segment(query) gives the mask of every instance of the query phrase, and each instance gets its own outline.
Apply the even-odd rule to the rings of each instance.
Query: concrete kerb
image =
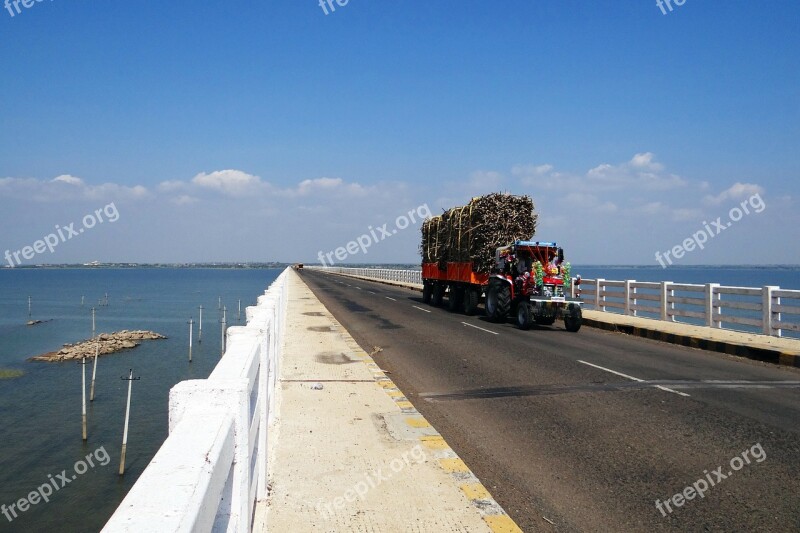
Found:
[[[800,368],[800,350],[796,353],[790,352],[780,349],[772,349],[725,341],[715,340],[688,334],[683,335],[665,331],[658,329],[656,323],[651,327],[643,327],[617,323],[613,319],[619,315],[612,315],[607,321],[596,318],[583,317],[583,324],[588,327],[627,334],[673,344],[726,354],[779,365]],[[381,280],[347,274],[333,273],[337,275],[395,286],[399,286],[418,291],[422,291],[422,285]]]
[[[800,367],[800,354],[787,353],[780,349],[765,348],[720,340],[716,340],[689,334],[679,334],[660,330],[653,327],[643,327],[584,317],[583,321],[584,325],[608,331],[612,331],[692,348],[721,353],[784,366]]]

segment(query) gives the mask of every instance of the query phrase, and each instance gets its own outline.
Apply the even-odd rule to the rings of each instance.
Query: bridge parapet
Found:
[[[169,532],[237,531],[242,532],[251,530],[256,501],[264,499],[267,494],[267,454],[269,421],[274,414],[274,392],[277,381],[287,298],[286,271],[258,299],[257,306],[246,308],[247,326],[228,328],[225,354],[208,379],[183,381],[171,389],[169,400],[169,436],[104,528],[105,533],[152,531]]]

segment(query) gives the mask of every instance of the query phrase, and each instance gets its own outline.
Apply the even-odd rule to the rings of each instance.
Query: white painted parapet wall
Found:
[[[251,530],[255,503],[267,495],[267,461],[268,427],[273,411],[287,298],[286,270],[258,300],[257,305],[246,309],[247,326],[228,328],[225,354],[208,379],[183,381],[172,388],[169,397],[169,436],[104,528],[103,533],[136,532],[247,532]]]
[[[580,286],[582,298],[586,305],[598,311],[611,312],[675,322],[677,318],[693,319],[706,326],[724,329],[736,329],[737,325],[748,326],[765,335],[781,337],[786,332],[800,333],[800,290],[785,290],[775,286],[767,286],[759,288],[723,286],[718,284],[683,284],[668,282],[641,282],[633,280],[617,281],[601,279],[583,279]],[[327,272],[373,279],[422,284],[421,272],[417,270],[384,269],[306,266]],[[573,282],[572,291],[576,288]]]

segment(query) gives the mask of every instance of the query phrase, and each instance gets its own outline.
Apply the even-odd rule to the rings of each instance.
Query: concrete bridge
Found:
[[[424,305],[413,271],[310,269],[284,272],[247,313],[247,326],[228,329],[228,351],[209,378],[180,383],[171,390],[169,437],[103,531],[573,531],[797,530],[800,526],[800,369],[800,341],[781,336],[798,330],[792,320],[799,291],[651,284],[597,280],[584,284],[584,299],[596,308],[584,314],[590,327],[572,335],[556,325],[525,331]],[[725,324],[759,327],[763,334],[744,333],[725,328]],[[726,293],[754,299],[725,301]],[[682,317],[694,319],[695,325],[678,322]]]

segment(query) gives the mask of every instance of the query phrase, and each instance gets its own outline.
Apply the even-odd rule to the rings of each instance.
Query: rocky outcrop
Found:
[[[113,333],[104,333],[99,335],[94,339],[87,340],[72,344],[64,344],[62,349],[33,357],[29,360],[36,361],[62,362],[94,357],[96,351],[101,356],[112,354],[120,351],[134,348],[139,345],[141,340],[152,340],[163,339],[167,337],[151,331],[132,331],[124,330]]]

